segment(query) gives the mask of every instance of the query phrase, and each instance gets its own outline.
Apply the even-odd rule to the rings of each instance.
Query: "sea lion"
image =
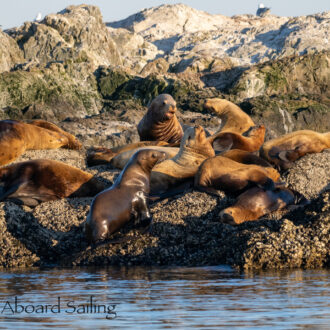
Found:
[[[206,137],[206,134],[202,126],[193,127],[187,128],[181,141],[179,152],[171,159],[166,160],[156,165],[151,172],[150,183],[151,194],[158,194],[166,192],[170,188],[172,188],[182,183],[188,179],[193,178],[202,162],[206,159],[215,155],[215,153],[210,142]]]
[[[274,182],[278,181],[280,175],[274,168],[255,165],[248,165],[240,163],[220,155],[208,159],[203,162],[196,173],[194,184],[198,189],[217,194],[217,190],[224,190],[225,192],[234,193],[241,192],[253,185],[268,187],[274,189],[275,187]]]
[[[264,125],[260,125],[256,126],[252,126],[246,131],[242,134],[230,132],[224,132],[222,131],[213,135],[209,138],[216,152],[222,152],[231,149],[238,149],[247,151],[251,152],[258,151],[264,142],[265,132],[266,130]]]
[[[68,142],[66,146],[65,147],[69,149],[79,150],[82,146],[81,142],[74,136],[71,134],[63,130],[54,124],[50,122],[43,120],[37,119],[39,120],[34,120],[28,121],[28,124],[30,124],[47,129],[52,131],[57,132],[67,137],[68,138]]]
[[[133,218],[136,222],[146,222],[151,221],[151,216],[149,210],[147,197],[149,193],[149,185],[150,173],[154,165],[165,157],[164,153],[152,150],[143,150],[135,153],[118,177],[113,185],[108,189],[98,194],[92,202],[91,207],[85,225],[85,231],[88,241],[94,243],[103,240],[113,233],[121,228]]]
[[[277,188],[274,190],[263,189],[258,187],[253,187],[240,195],[234,205],[223,210],[219,214],[220,220],[225,223],[233,225],[238,225],[247,221],[257,220],[262,216],[269,213],[283,208],[289,205],[300,204],[300,206],[306,205],[309,201],[304,196],[299,193],[283,187]]]
[[[135,152],[142,150],[154,150],[158,151],[163,152],[165,153],[165,157],[164,160],[173,158],[179,151],[179,148],[170,147],[164,146],[166,147],[156,146],[145,146],[147,147],[142,147],[134,150],[130,150],[123,152],[120,153],[115,156],[110,160],[109,164],[112,168],[123,169],[126,165]]]
[[[273,139],[264,143],[260,150],[260,156],[262,157],[271,163],[284,170],[290,168],[296,160],[308,153],[318,153],[330,147],[330,132],[324,133],[320,133],[310,130],[300,130],[285,135],[275,139]]]
[[[88,153],[87,158],[87,166],[94,166],[98,165],[107,164],[116,156],[120,154],[128,151],[132,151],[131,156],[127,160],[132,156],[134,152],[143,147],[156,146],[168,146],[169,144],[164,141],[140,141],[142,142],[133,143],[122,146],[111,148],[112,149],[101,147],[95,148]]]
[[[53,129],[44,128],[37,125],[25,123],[13,120],[2,120],[0,123],[0,165],[5,165],[11,162],[20,156],[25,150],[34,149],[53,149],[61,147],[73,148],[74,149],[79,149],[81,145],[72,135],[63,131],[59,128],[56,130],[54,129],[55,125],[53,125]]]
[[[204,108],[216,114],[221,120],[221,125],[218,132],[229,132],[241,134],[247,131],[251,127],[256,125],[249,116],[236,105],[228,100],[217,98],[206,99],[204,104]]]
[[[141,141],[164,141],[170,143],[179,143],[183,135],[183,130],[177,118],[175,113],[177,109],[176,107],[176,103],[170,94],[160,94],[152,101],[149,107],[147,112],[138,124],[137,128]]]
[[[20,204],[31,206],[35,206],[42,202],[54,200],[69,197],[77,197],[94,196],[105,188],[105,185],[94,178],[92,174],[83,171],[79,169],[58,161],[45,159],[39,159],[12,164],[0,169],[0,182],[5,186],[1,194],[0,192],[0,201],[6,199],[10,199]]]
[[[250,152],[238,149],[231,149],[231,150],[221,153],[221,156],[228,158],[242,164],[251,165],[251,164],[258,165],[264,167],[272,167],[272,165],[268,162],[262,158]]]

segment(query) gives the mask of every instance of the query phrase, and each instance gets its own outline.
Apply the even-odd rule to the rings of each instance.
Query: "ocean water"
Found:
[[[0,329],[42,329],[46,328],[103,329],[189,329],[193,328],[200,329],[238,328],[251,329],[300,329],[304,328],[323,329],[330,329],[330,270],[298,270],[282,272],[240,273],[224,266],[216,267],[176,267],[166,268],[142,267],[57,269],[20,271],[4,271],[0,273]]]

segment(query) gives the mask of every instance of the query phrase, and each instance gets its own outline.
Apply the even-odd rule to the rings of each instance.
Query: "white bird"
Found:
[[[270,13],[270,8],[265,7],[263,3],[260,3],[258,7],[258,9],[256,13],[257,16],[262,17],[263,17]]]
[[[34,21],[38,22],[41,21],[42,17],[42,14],[39,12],[34,20]]]

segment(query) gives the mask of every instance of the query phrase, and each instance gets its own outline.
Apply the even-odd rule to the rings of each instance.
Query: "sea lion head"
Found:
[[[194,127],[190,127],[185,130],[184,135],[181,142],[180,148],[190,148],[188,149],[193,150],[197,153],[204,154],[210,157],[214,156],[215,154],[214,150],[210,141],[207,139],[205,129],[201,126],[199,125]]]
[[[158,163],[165,160],[166,156],[165,152],[155,150],[151,149],[144,149],[146,150],[141,150],[135,153],[133,157],[138,165],[146,172],[150,172],[153,167]]]
[[[176,107],[176,103],[172,96],[168,94],[160,94],[152,101],[148,110],[156,121],[164,121],[169,120],[174,117],[175,114],[177,109]]]
[[[251,126],[248,130],[241,134],[244,136],[247,137],[253,137],[260,136],[263,140],[265,133],[266,129],[264,125],[257,125],[255,126]]]
[[[228,105],[229,101],[225,100],[227,99],[214,98],[210,98],[205,100],[204,105],[203,104],[204,109],[208,110],[212,112],[220,111],[225,107]]]
[[[232,225],[233,226],[238,225],[243,222],[245,217],[240,209],[234,206],[233,207],[229,207],[223,210],[219,213],[219,218],[221,222]]]
[[[68,133],[67,132],[68,144],[66,146],[67,148],[75,150],[80,150],[82,147],[82,143],[74,136]]]

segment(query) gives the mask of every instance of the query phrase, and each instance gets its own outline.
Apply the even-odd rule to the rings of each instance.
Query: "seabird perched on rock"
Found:
[[[42,14],[39,12],[35,18],[34,21],[37,22],[41,21],[42,17]]]
[[[263,17],[270,13],[270,8],[264,6],[264,4],[260,3],[258,7],[258,9],[256,13],[257,16],[262,17]]]

